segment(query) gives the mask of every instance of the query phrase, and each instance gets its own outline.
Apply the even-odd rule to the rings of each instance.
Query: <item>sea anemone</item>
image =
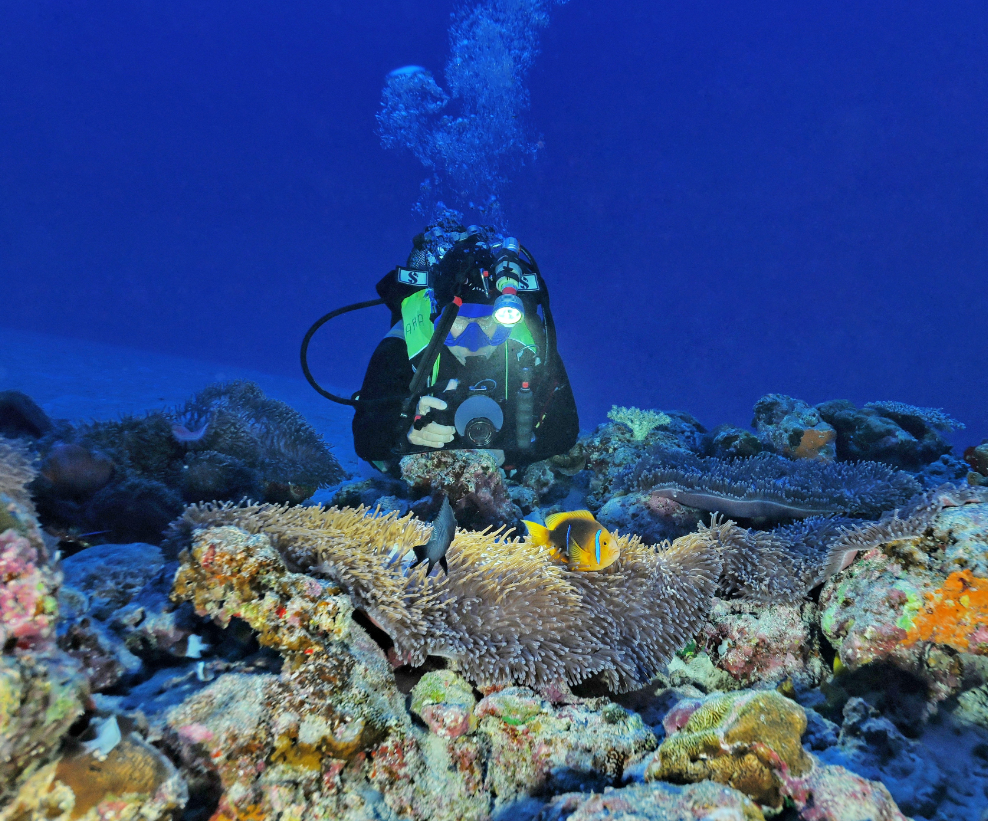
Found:
[[[792,460],[765,452],[748,458],[724,459],[697,456],[684,451],[659,450],[642,460],[623,477],[621,485],[625,490],[642,490],[672,499],[685,505],[741,519],[787,519],[840,514],[868,519],[904,503],[920,491],[920,486],[910,475],[876,462],[833,463],[806,459]]]
[[[596,675],[611,691],[627,691],[647,684],[667,659],[699,630],[709,609],[720,572],[721,556],[706,545],[687,541],[655,547],[643,545],[637,537],[618,537],[621,559],[602,572],[572,573],[526,541],[505,538],[500,532],[459,530],[447,554],[450,574],[427,577],[424,565],[410,571],[404,558],[414,545],[427,541],[429,528],[408,516],[370,515],[361,509],[290,508],[274,505],[239,507],[206,505],[189,508],[173,529],[172,538],[188,546],[195,531],[230,525],[252,534],[264,534],[291,567],[330,578],[347,590],[353,603],[392,639],[397,660],[418,667],[430,656],[444,657],[468,678],[483,686],[514,684],[542,687],[564,682],[574,685]]]

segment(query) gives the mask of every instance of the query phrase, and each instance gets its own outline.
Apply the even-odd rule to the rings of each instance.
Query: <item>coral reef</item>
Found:
[[[907,429],[910,425],[926,427],[945,432],[964,429],[965,425],[947,414],[940,408],[919,407],[896,401],[867,402],[863,407],[866,410],[874,410],[886,417],[892,419]]]
[[[687,507],[663,496],[645,492],[612,497],[596,513],[597,520],[610,530],[635,533],[646,543],[654,544],[680,537],[694,530],[701,520],[701,512],[693,508]]]
[[[4,579],[0,592],[0,647],[7,648],[14,646],[26,649],[51,637],[57,615],[57,601],[54,595],[58,582],[58,574],[43,561],[38,550],[27,537],[10,528],[0,533],[0,578]]]
[[[102,545],[89,548],[64,560],[62,565],[65,581],[59,592],[60,620],[58,634],[58,646],[82,663],[94,692],[103,692],[149,677],[158,666],[198,657],[204,644],[190,606],[178,605],[168,600],[176,564],[166,564],[160,549],[153,544]]]
[[[604,571],[574,574],[525,542],[495,533],[460,531],[446,554],[450,575],[426,578],[424,567],[408,572],[410,548],[427,540],[427,529],[406,517],[365,515],[364,511],[270,506],[230,507],[201,506],[188,509],[174,536],[188,544],[192,529],[199,545],[208,527],[233,526],[264,537],[251,550],[260,556],[268,542],[295,567],[316,571],[343,586],[353,601],[394,643],[393,653],[401,662],[419,666],[430,656],[444,657],[470,680],[483,685],[516,684],[539,687],[564,682],[576,684],[595,675],[614,692],[642,686],[656,673],[659,664],[690,639],[703,623],[720,571],[721,557],[704,542],[679,542],[659,548],[644,547],[637,538],[617,537],[622,558]],[[204,610],[203,596],[216,596],[217,581],[209,578],[214,561],[193,550],[185,560],[175,592]],[[223,534],[215,536],[216,550],[222,550]],[[232,531],[226,530],[232,545],[240,545]]]
[[[316,489],[339,481],[346,475],[321,438],[299,413],[283,402],[266,397],[256,384],[249,382],[233,382],[208,386],[182,407],[169,413],[174,425],[184,426],[188,430],[205,431],[201,438],[195,441],[195,451],[203,458],[212,454],[224,455],[241,463],[245,468],[258,474],[265,502],[300,502],[311,496]],[[208,500],[201,492],[186,501]],[[230,470],[227,461],[217,465],[216,470]],[[242,468],[237,464],[234,474],[240,482]]]
[[[652,410],[643,410],[633,407],[622,407],[614,405],[607,414],[607,418],[613,421],[626,426],[631,430],[633,438],[637,441],[644,441],[650,432],[657,427],[668,425],[671,421],[670,417],[663,412]]]
[[[46,474],[32,486],[60,487],[59,509],[94,511],[121,529],[180,508],[192,487],[297,498],[294,469],[273,433],[267,457],[257,438],[271,431],[235,406],[262,400],[250,390],[219,386],[173,414],[120,421],[105,441],[59,422],[41,441],[41,458],[33,460],[24,444],[0,441],[0,821],[178,818],[187,803],[196,821],[402,818],[411,821],[496,818],[719,817],[902,821],[903,813],[944,821],[979,817],[988,796],[988,487],[948,485],[909,500],[919,484],[888,466],[828,462],[827,446],[803,438],[828,429],[813,407],[773,394],[756,406],[757,436],[724,427],[708,435],[690,416],[671,412],[640,435],[613,418],[562,458],[531,465],[519,485],[482,453],[408,459],[404,481],[379,479],[350,484],[335,497],[356,510],[245,503],[193,505],[175,522],[163,547],[142,543],[85,547],[56,566],[50,560],[25,487],[39,466]],[[450,576],[413,566],[411,547],[429,541],[430,526],[408,514],[429,515],[444,493],[458,506],[462,524],[512,523],[520,511],[583,507],[585,492],[616,536],[621,557],[603,572],[575,573],[506,530],[459,530],[448,552]],[[666,497],[640,476],[662,463],[707,476],[734,464],[750,487],[753,472],[771,474],[780,507],[831,510],[878,520],[809,515],[784,525],[752,520],[750,529]],[[927,410],[876,402],[854,412],[930,443],[948,424]],[[966,468],[946,453],[916,471],[922,482]],[[895,432],[899,456],[915,444]],[[818,604],[806,595],[823,583]]]
[[[806,821],[909,821],[901,812],[887,789],[879,782],[870,781],[840,766],[827,765],[814,767],[807,776],[800,778],[783,773],[782,778],[787,798],[801,808],[800,817]]]
[[[34,508],[26,485],[35,477],[32,460],[26,448],[18,441],[0,437],[0,497],[6,510],[0,510],[0,528],[17,527],[16,513],[18,508],[29,517],[34,517]],[[27,525],[21,525],[20,529]]]
[[[730,786],[756,801],[767,814],[775,814],[787,803],[793,806],[806,821],[907,821],[882,783],[871,781],[838,765],[825,764],[804,750],[800,740],[808,722],[803,707],[774,691],[743,691],[680,701],[666,716],[664,724],[669,735],[646,765],[645,780],[668,780],[681,783],[694,783],[706,779]]]
[[[521,512],[513,503],[494,457],[485,450],[458,450],[414,454],[403,457],[400,463],[402,477],[414,494],[437,499],[446,494],[462,526],[476,527],[514,525],[520,518]]]
[[[705,431],[698,421],[688,414],[681,412],[670,412],[662,414],[669,419],[660,426],[651,429],[644,439],[638,441],[628,425],[612,422],[599,425],[593,433],[580,439],[577,444],[585,467],[590,473],[590,485],[585,504],[592,510],[598,510],[613,494],[620,476],[627,470],[638,464],[650,449],[657,449],[693,451],[700,449]]]
[[[702,455],[714,457],[722,460],[727,459],[752,457],[766,449],[763,442],[753,434],[743,429],[728,425],[722,425],[717,427],[704,438]]]
[[[77,663],[53,647],[28,653],[0,654],[0,802],[14,788],[19,777],[51,759],[75,721],[82,715],[86,696],[85,679],[80,676]]]
[[[838,460],[863,460],[876,461],[907,470],[916,470],[950,452],[951,446],[941,433],[959,424],[934,409],[917,408],[899,403],[869,403],[859,410],[847,400],[833,400],[815,406],[823,419],[837,430],[836,451]]]
[[[988,579],[975,577],[970,570],[952,572],[937,589],[924,593],[924,600],[920,608],[912,617],[912,626],[903,641],[905,647],[921,641],[947,646],[961,652],[988,654]]]
[[[716,819],[724,821],[764,821],[765,817],[758,805],[738,790],[709,781],[682,786],[682,787],[660,782],[630,785],[619,789],[607,790],[602,794],[568,793],[556,797],[540,812],[539,821],[609,821],[614,818],[623,821],[669,821],[673,819]]]
[[[509,688],[484,697],[477,705],[478,731],[490,746],[492,765],[487,775],[487,783],[500,800],[506,802],[524,799],[526,795],[575,789],[602,788],[619,780],[628,765],[655,749],[657,742],[653,734],[638,715],[604,699],[576,700],[566,704],[554,705],[526,688]]]
[[[777,604],[768,606],[750,602],[717,600],[697,642],[698,648],[706,652],[713,666],[728,673],[736,684],[737,689],[759,685],[775,686],[787,681],[804,688],[816,686],[827,679],[828,667],[821,656],[816,605],[809,601],[796,604]]]
[[[98,533],[108,542],[159,541],[165,526],[181,512],[185,502],[250,499],[298,503],[310,497],[316,489],[339,481],[345,474],[318,434],[288,404],[266,397],[257,385],[249,382],[234,382],[209,386],[179,408],[111,421],[94,422],[74,427],[62,423],[38,443],[43,457],[41,473],[32,486],[45,525]]]
[[[758,432],[760,439],[769,445],[773,451],[793,459],[818,459],[832,462],[836,456],[835,441],[837,434],[833,427],[823,420],[818,410],[800,400],[781,394],[767,394],[755,403],[752,425]]]
[[[822,630],[837,650],[842,669],[853,670],[877,662],[890,663],[916,676],[930,688],[930,698],[940,700],[960,689],[966,653],[988,653],[984,632],[984,578],[975,575],[971,568],[983,566],[985,548],[977,525],[987,513],[988,492],[980,488],[945,488],[925,495],[908,510],[847,532],[835,542],[834,556],[864,552],[847,570],[826,583],[820,597]],[[955,529],[958,534],[975,534],[974,540],[950,539]]]
[[[590,477],[588,490],[585,501],[586,506],[593,511],[599,510],[614,493],[614,484],[621,472],[639,462],[646,450],[645,442],[636,441],[631,431],[627,426],[615,423],[601,425],[588,437],[580,440],[578,444],[582,452],[584,466]]]
[[[74,443],[57,442],[48,452],[41,467],[40,473],[48,482],[53,491],[60,496],[74,499],[88,497],[107,485],[112,478],[115,470],[113,462],[103,454]]]
[[[988,440],[979,445],[966,448],[963,454],[963,459],[969,466],[972,474],[969,479],[969,484],[985,484],[984,480],[988,475]]]
[[[476,728],[476,718],[474,711],[476,700],[471,687],[463,678],[448,670],[427,672],[412,690],[410,708],[411,712],[423,720],[432,732],[442,737],[455,738]]]
[[[843,720],[836,746],[820,753],[819,758],[827,763],[844,766],[874,781],[881,781],[889,790],[901,810],[911,816],[935,817],[937,806],[948,789],[948,777],[933,757],[923,755],[923,750],[918,742],[904,736],[892,722],[860,697],[851,697],[843,707]]]
[[[50,564],[25,486],[33,477],[33,469],[25,450],[19,445],[0,438],[0,577],[4,583],[0,589],[0,802],[16,785],[21,775],[49,761],[81,712],[88,692],[76,662],[59,651],[54,644],[55,622],[58,616],[56,595],[61,576]]]
[[[678,717],[684,723],[667,727],[671,734],[660,746],[645,773],[646,779],[694,782],[708,779],[734,787],[759,803],[778,810],[783,804],[782,786],[778,776],[780,770],[798,777],[808,773],[813,766],[812,760],[802,747],[800,740],[806,725],[805,713],[800,706],[774,691],[716,695],[690,706],[696,709],[683,711]]]
[[[781,456],[765,453],[743,459],[722,460],[684,452],[659,449],[643,459],[623,477],[623,486],[627,491],[640,490],[662,495],[689,506],[746,519],[778,519],[837,514],[873,518],[904,503],[920,491],[920,486],[910,475],[875,462],[832,463],[809,459],[790,460]]]
[[[170,821],[187,804],[188,792],[184,779],[168,758],[128,727],[123,734],[119,729],[111,749],[106,752],[75,742],[58,760],[43,767],[26,779],[0,818],[4,819],[43,818],[49,821],[103,821],[110,818],[120,821]],[[107,720],[116,724],[118,719],[113,717]]]
[[[39,438],[52,429],[52,423],[41,407],[28,396],[22,392],[8,390],[0,392],[0,438],[7,437],[12,439],[20,437]]]
[[[291,571],[266,534],[253,535],[229,526],[198,530],[175,582],[175,595],[194,599],[198,611],[223,625],[238,617],[257,630],[260,642],[283,655],[281,675],[228,673],[168,712],[166,736],[188,771],[215,774],[224,792],[213,818],[361,818],[378,801],[410,819],[479,819],[522,796],[584,784],[607,785],[620,778],[627,764],[655,748],[655,738],[639,717],[603,699],[583,701],[556,690],[567,701],[559,706],[525,688],[498,689],[477,703],[467,681],[448,670],[426,673],[411,691],[411,709],[429,728],[421,731],[412,722],[384,653],[353,619],[350,600],[337,585]],[[368,532],[395,525],[393,516],[363,522]],[[352,546],[358,514],[345,529]]]

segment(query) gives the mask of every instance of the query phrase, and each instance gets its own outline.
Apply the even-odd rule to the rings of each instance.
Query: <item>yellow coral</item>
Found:
[[[782,806],[780,773],[801,776],[812,768],[812,760],[801,747],[800,738],[806,727],[805,711],[798,705],[775,691],[753,692],[749,691],[711,696],[691,715],[683,728],[666,738],[646,772],[646,780],[667,780],[683,783],[692,783],[708,779],[734,787],[762,804],[778,809]]]
[[[643,440],[655,427],[667,425],[672,421],[668,415],[660,411],[648,410],[643,410],[633,407],[623,407],[614,405],[607,415],[612,421],[625,425],[631,429],[634,439],[639,441]]]
[[[939,589],[925,595],[924,606],[913,619],[913,625],[904,640],[906,644],[925,641],[949,646],[961,652],[973,652],[988,653],[988,590],[988,579],[974,576],[970,568],[950,574]]]

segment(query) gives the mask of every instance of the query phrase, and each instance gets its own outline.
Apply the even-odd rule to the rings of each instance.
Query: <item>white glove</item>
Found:
[[[441,448],[453,440],[456,432],[455,427],[444,425],[435,422],[431,422],[420,429],[410,428],[406,436],[409,442],[413,445],[434,448]],[[416,417],[425,417],[431,409],[445,410],[448,405],[445,401],[432,396],[424,396],[419,400],[416,410]]]

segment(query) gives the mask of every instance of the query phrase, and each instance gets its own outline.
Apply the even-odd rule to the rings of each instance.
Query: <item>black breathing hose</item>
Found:
[[[395,397],[388,397],[372,400],[349,399],[338,396],[322,388],[312,375],[307,360],[307,350],[312,337],[325,323],[338,316],[352,311],[384,304],[386,300],[384,298],[357,303],[337,309],[323,316],[310,327],[303,339],[300,351],[301,366],[306,379],[313,388],[322,396],[335,402],[356,407],[359,401],[394,401]]]
[[[430,375],[437,357],[458,314],[459,304],[454,300],[444,308],[427,347],[426,347],[409,387],[409,393],[402,406],[400,417],[403,422],[407,422],[412,416],[424,387],[427,379]]]

